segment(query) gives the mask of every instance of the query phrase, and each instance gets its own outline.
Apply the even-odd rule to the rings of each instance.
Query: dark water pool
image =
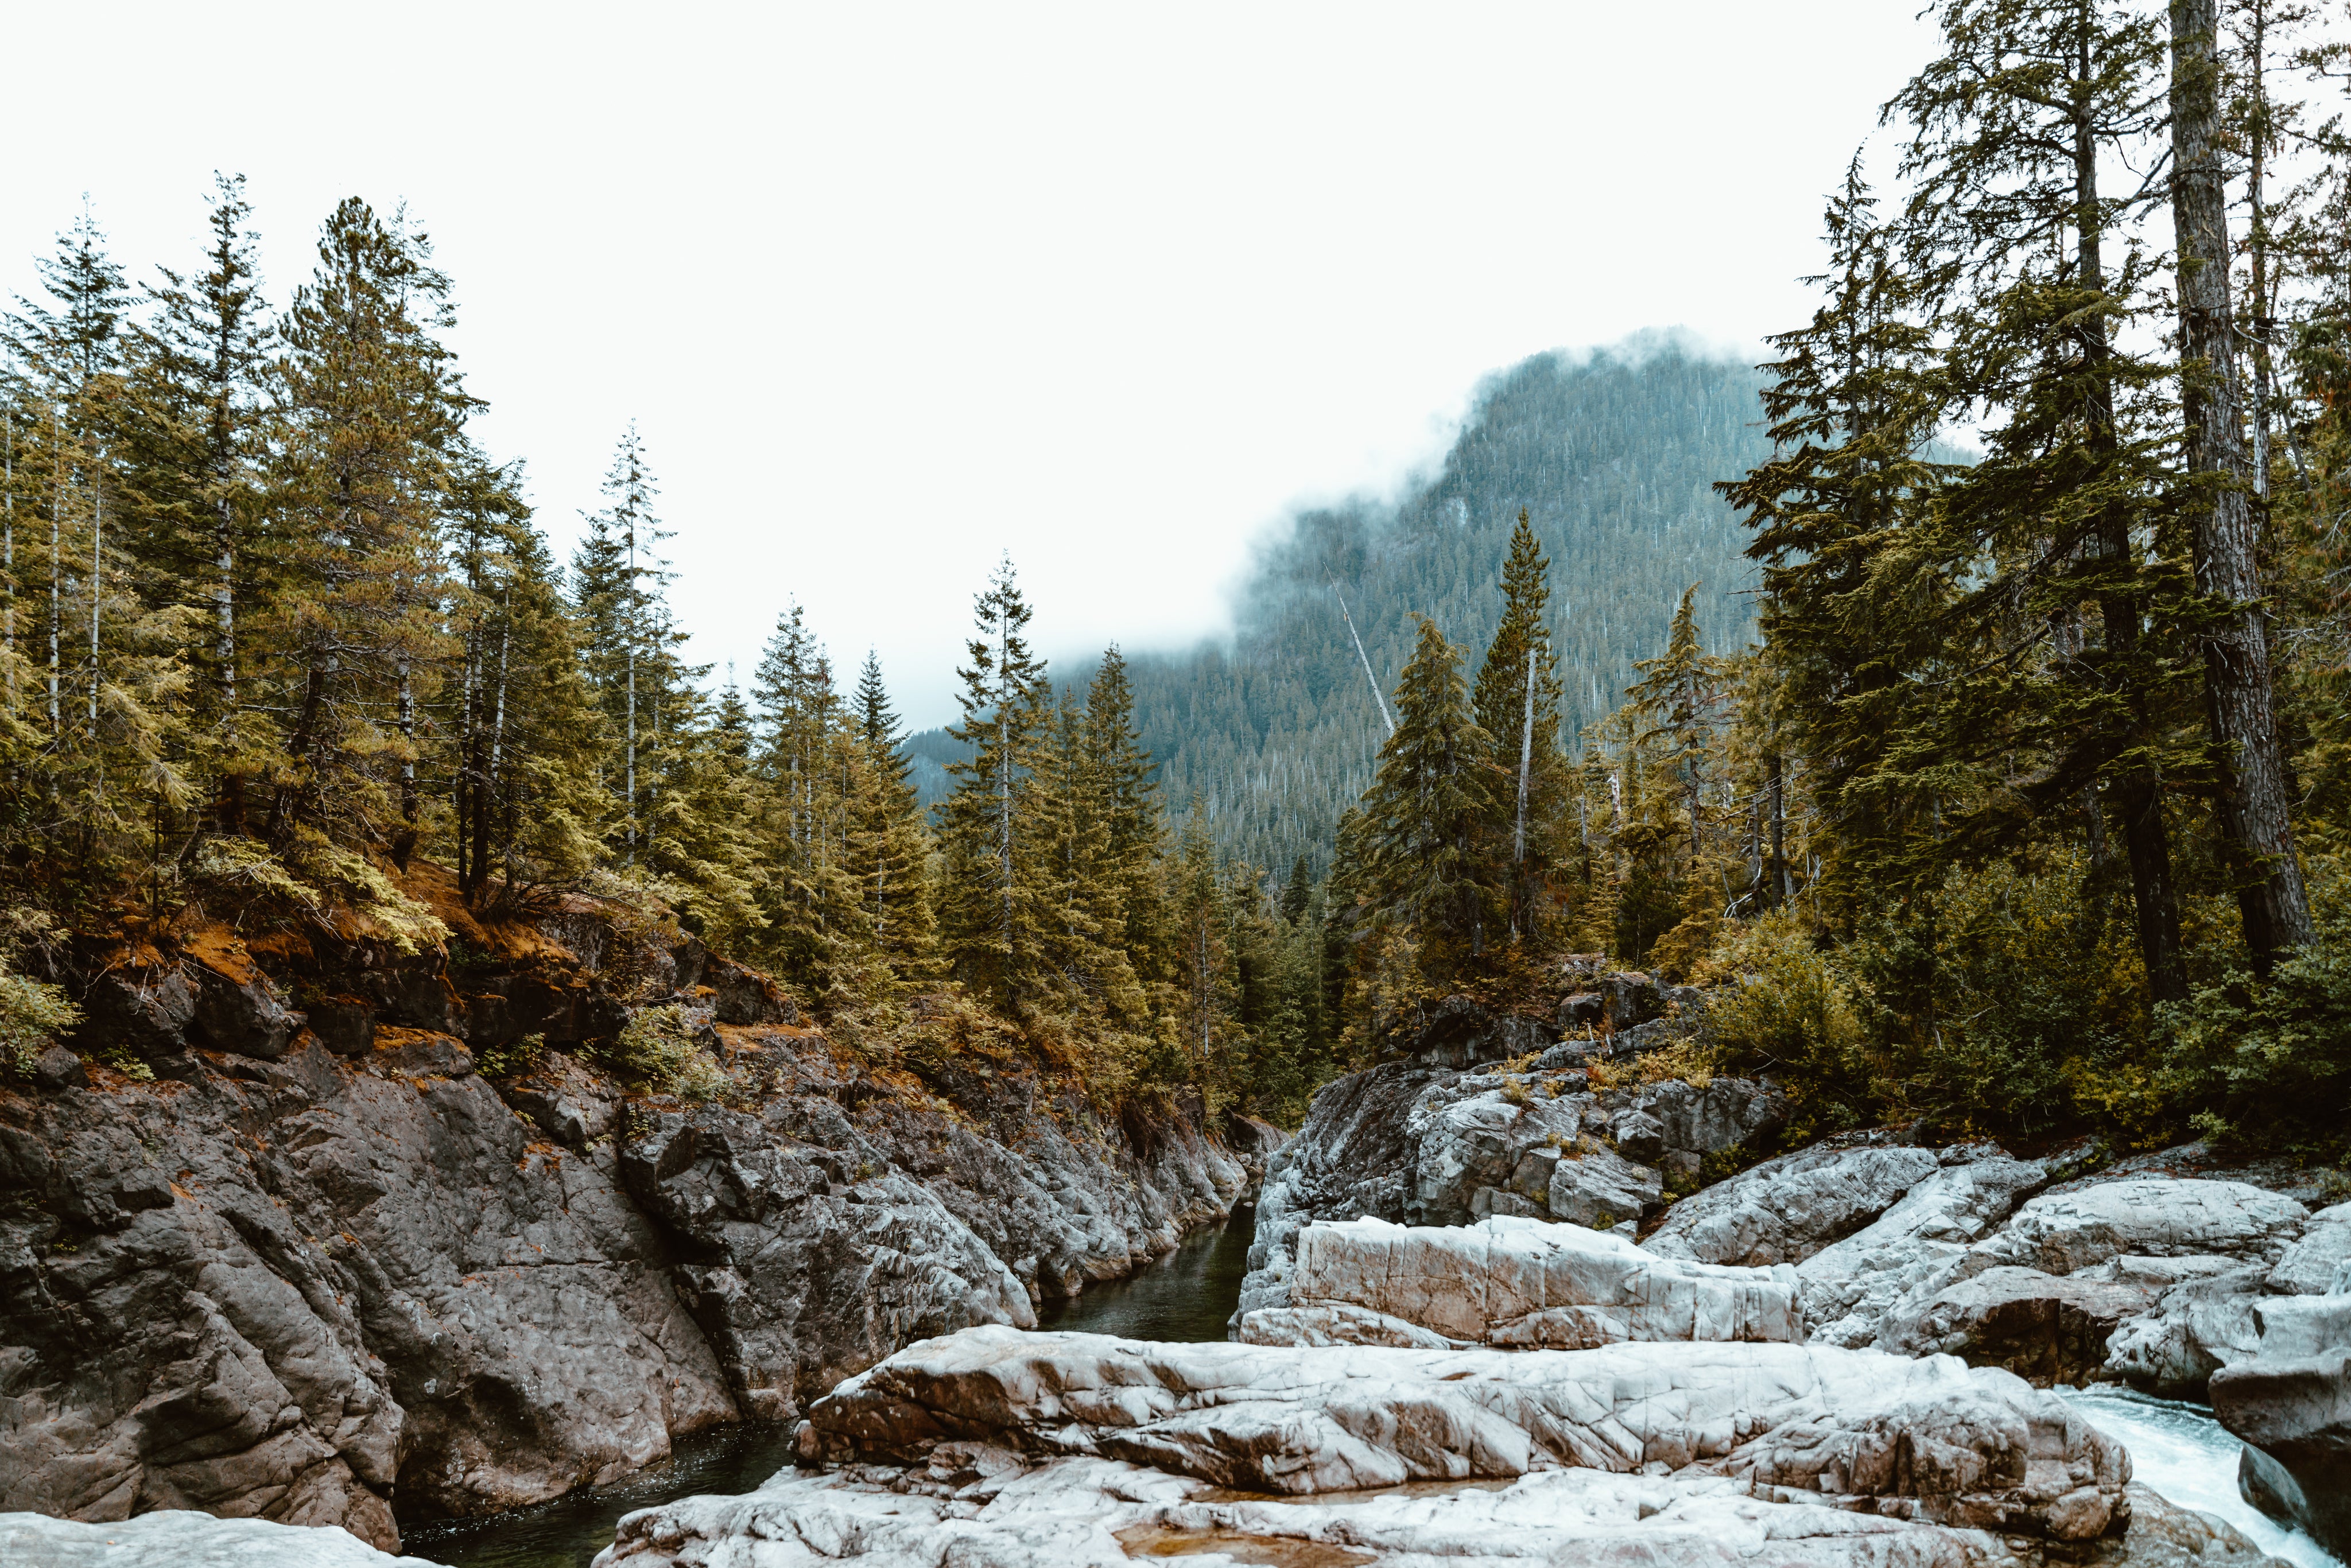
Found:
[[[1254,1230],[1254,1207],[1238,1205],[1225,1225],[1196,1233],[1170,1254],[1123,1281],[1094,1285],[1075,1298],[1047,1305],[1040,1313],[1040,1328],[1110,1334],[1139,1339],[1176,1342],[1222,1341],[1226,1336],[1226,1324],[1237,1305]]]
[[[452,1568],[583,1568],[611,1542],[618,1520],[627,1512],[694,1494],[749,1492],[790,1462],[791,1427],[784,1424],[754,1424],[716,1429],[679,1439],[673,1458],[614,1486],[580,1490],[534,1507],[465,1521],[404,1525],[402,1551]],[[1169,1341],[1220,1341],[1238,1298],[1254,1231],[1254,1209],[1243,1205],[1224,1226],[1196,1233],[1172,1253],[1126,1280],[1093,1286],[1076,1298],[1049,1304],[1040,1312],[1040,1327]]]
[[[454,1568],[585,1568],[597,1552],[611,1544],[617,1521],[627,1512],[701,1492],[728,1494],[750,1491],[791,1461],[791,1426],[778,1423],[752,1423],[722,1427],[680,1438],[671,1459],[611,1486],[581,1490],[535,1506],[468,1520],[403,1525],[402,1552]]]

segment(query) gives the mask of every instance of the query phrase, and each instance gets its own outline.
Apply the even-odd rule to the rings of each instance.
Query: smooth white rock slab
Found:
[[[0,1563],[34,1568],[439,1568],[426,1559],[382,1553],[340,1528],[287,1525],[259,1519],[225,1519],[189,1511],[160,1511],[113,1522],[88,1523],[23,1512],[0,1513]]]
[[[1802,1341],[1792,1271],[1719,1266],[1655,1256],[1619,1235],[1499,1215],[1468,1227],[1402,1227],[1376,1219],[1312,1224],[1300,1232],[1290,1281],[1291,1306],[1347,1305],[1398,1319],[1453,1340],[1525,1348],[1582,1349],[1630,1341]],[[1243,1339],[1274,1343],[1263,1323],[1252,1330],[1249,1313],[1240,1322]]]
[[[1176,1344],[981,1327],[918,1343],[845,1383],[812,1407],[799,1432],[799,1455],[810,1463],[920,1464],[943,1445],[979,1443],[1030,1455],[1113,1458],[1239,1490],[1297,1496],[1572,1469],[1667,1472],[1698,1464],[1768,1491],[1870,1499],[1873,1511],[1897,1505],[1926,1520],[2081,1539],[2105,1529],[2128,1474],[2123,1449],[2014,1375],[1958,1362],[1783,1343],[1635,1343],[1575,1352]]]

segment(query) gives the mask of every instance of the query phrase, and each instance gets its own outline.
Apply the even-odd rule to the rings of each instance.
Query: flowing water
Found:
[[[2206,1406],[2158,1399],[2107,1385],[2058,1391],[2089,1421],[2122,1442],[2131,1454],[2134,1477],[2178,1505],[2221,1517],[2247,1535],[2264,1552],[2307,1568],[2343,1568],[2339,1561],[2303,1532],[2280,1524],[2242,1500],[2236,1480],[2241,1443],[2216,1421]]]
[[[681,1437],[673,1458],[614,1486],[579,1490],[542,1504],[471,1520],[403,1525],[402,1551],[454,1568],[584,1568],[597,1552],[611,1543],[616,1522],[626,1512],[695,1494],[750,1492],[791,1461],[790,1426],[750,1423]],[[1254,1228],[1254,1210],[1242,1205],[1224,1226],[1196,1233],[1177,1249],[1123,1281],[1094,1285],[1078,1297],[1049,1304],[1040,1312],[1041,1327],[1169,1341],[1220,1341],[1238,1298]]]

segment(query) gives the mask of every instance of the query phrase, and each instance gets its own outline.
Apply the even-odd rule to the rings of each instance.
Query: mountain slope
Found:
[[[1472,674],[1499,615],[1499,574],[1516,513],[1525,507],[1552,561],[1553,629],[1567,687],[1566,735],[1617,706],[1635,660],[1661,653],[1676,600],[1688,584],[1700,581],[1699,621],[1710,648],[1736,645],[1752,626],[1744,531],[1710,486],[1743,472],[1769,449],[1760,425],[1757,371],[1652,338],[1588,356],[1538,354],[1488,382],[1441,467],[1392,503],[1360,500],[1301,513],[1263,547],[1237,600],[1235,636],[1176,653],[1128,653],[1144,743],[1158,760],[1167,806],[1179,813],[1196,793],[1225,852],[1280,873],[1302,852],[1322,866],[1338,815],[1368,787],[1384,729],[1340,608],[1341,592],[1384,691],[1402,671],[1421,613],[1469,650]],[[954,743],[935,730],[908,743],[930,792],[943,793]]]

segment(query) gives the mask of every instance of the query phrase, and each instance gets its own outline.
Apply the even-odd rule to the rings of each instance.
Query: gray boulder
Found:
[[[1468,1228],[1397,1227],[1375,1219],[1310,1225],[1299,1237],[1290,1312],[1328,1306],[1361,1309],[1442,1335],[1442,1342],[1531,1348],[1578,1349],[1632,1341],[1802,1341],[1790,1271],[1724,1268],[1656,1258],[1625,1239],[1576,1227],[1497,1217]],[[1276,1343],[1275,1324],[1260,1312],[1243,1315],[1238,1328],[1244,1343]]]
[[[1654,1253],[1699,1261],[1760,1267],[1781,1263],[1798,1264],[1869,1225],[1941,1166],[1935,1152],[1913,1147],[1868,1145],[1852,1147],[1817,1146],[1776,1158],[1679,1201],[1644,1242]]]
[[[2131,1284],[2054,1276],[2015,1266],[1997,1266],[1948,1285],[1922,1300],[1906,1301],[1888,1319],[1876,1339],[1880,1347],[1904,1354],[1957,1354],[1974,1365],[2002,1367],[2040,1386],[2093,1382],[2102,1375],[2108,1357],[2108,1342],[2118,1324],[2147,1309],[2154,1298],[2150,1291]]]
[[[2025,1203],[1999,1236],[1983,1244],[1982,1251],[2001,1261],[2066,1275],[2127,1255],[2161,1258],[2223,1256],[2273,1265],[2304,1229],[2309,1211],[2292,1198],[2240,1182],[2187,1178],[2153,1178],[2105,1182],[2064,1193],[2045,1194]]]
[[[225,1518],[183,1510],[165,1510],[108,1523],[89,1523],[27,1513],[0,1513],[0,1561],[39,1568],[116,1568],[127,1563],[155,1568],[205,1568],[233,1564],[239,1568],[438,1568],[423,1558],[388,1555],[335,1526],[293,1526],[256,1518]]]
[[[1788,1103],[1783,1093],[1770,1081],[1717,1076],[1701,1087],[1678,1079],[1640,1086],[1615,1114],[1610,1130],[1618,1152],[1630,1158],[1692,1177],[1699,1174],[1706,1157],[1751,1143],[1776,1131],[1787,1120]]]
[[[2049,1170],[2043,1161],[2017,1161],[1990,1145],[1965,1145],[1939,1152],[1938,1164],[1883,1213],[1858,1231],[1815,1252],[1798,1265],[1806,1321],[1816,1342],[1854,1347],[1874,1344],[1894,1304],[2007,1218],[2020,1201],[2048,1181]]]

